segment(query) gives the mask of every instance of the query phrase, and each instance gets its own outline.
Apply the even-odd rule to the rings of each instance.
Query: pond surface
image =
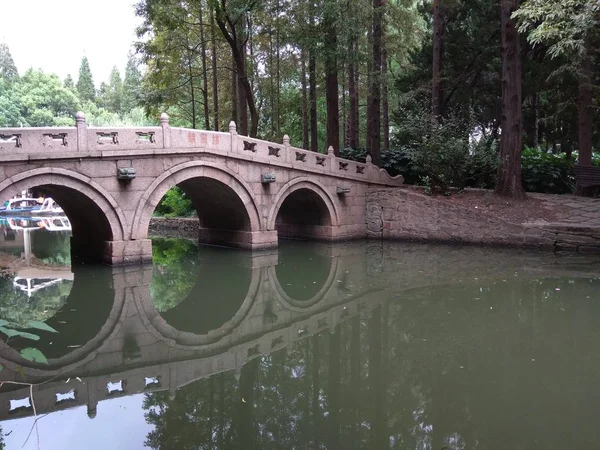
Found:
[[[29,260],[22,246],[22,233],[2,242],[3,262],[11,267],[0,280],[0,317],[40,338],[36,341],[16,335],[0,347],[1,379],[36,383],[31,402],[28,386],[5,384],[0,393],[0,426],[5,448],[45,449],[419,449],[600,449],[600,350],[600,262],[591,259],[514,251],[372,242],[331,245],[284,241],[277,252],[253,253],[200,246],[186,239],[154,239],[154,266],[121,268],[77,266],[69,270],[68,235],[41,230],[30,236]],[[34,346],[49,360],[44,365],[20,359],[20,350]],[[30,321],[44,322],[57,332],[29,327]],[[33,403],[39,419],[34,430]]]

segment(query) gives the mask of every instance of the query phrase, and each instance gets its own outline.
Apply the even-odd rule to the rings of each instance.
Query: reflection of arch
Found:
[[[89,288],[90,277],[99,283],[99,287],[103,286],[107,289],[93,290],[98,297],[102,298],[110,295],[111,304],[108,315],[100,328],[89,341],[59,357],[53,358],[48,357],[48,364],[33,363],[22,358],[18,351],[7,345],[4,341],[0,341],[0,355],[9,363],[9,368],[16,371],[17,365],[27,369],[27,374],[33,376],[40,374],[45,375],[60,372],[64,372],[81,365],[95,358],[98,350],[104,343],[110,341],[112,337],[119,332],[122,318],[122,312],[125,302],[125,293],[122,288],[114,292],[110,279],[113,275],[109,269],[104,271],[105,277],[98,277],[98,268],[88,273],[84,268],[81,272],[75,271],[74,282],[66,304],[67,306],[74,296],[92,302],[96,300],[95,296],[90,297]],[[50,318],[47,324],[57,327]],[[59,337],[60,333],[56,335],[52,334],[54,340]]]
[[[174,343],[184,346],[193,346],[206,345],[214,343],[226,336],[240,324],[247,315],[253,305],[259,291],[261,283],[261,270],[257,268],[251,270],[251,281],[246,296],[239,309],[231,319],[216,329],[202,335],[178,330],[167,322],[156,309],[150,291],[149,286],[134,290],[134,297],[137,309],[141,316],[143,322],[147,329],[151,331],[159,339],[166,339],[174,341]]]
[[[271,266],[268,268],[269,278],[272,282],[274,290],[279,295],[279,299],[285,306],[294,311],[304,311],[308,308],[320,302],[331,289],[333,284],[336,282],[340,268],[340,261],[336,258],[330,266],[330,271],[325,282],[317,294],[307,301],[299,301],[292,298],[286,293],[284,288],[281,286],[276,273],[276,266]]]
[[[275,230],[277,217],[284,202],[290,195],[302,189],[305,189],[315,194],[321,200],[329,215],[330,227],[337,227],[339,224],[339,215],[333,198],[326,188],[319,183],[311,180],[306,176],[301,178],[297,178],[284,185],[275,198],[273,206],[269,214],[267,222],[267,230]]]
[[[72,222],[78,222],[82,206],[86,211],[86,215],[93,214],[93,219],[87,220],[92,226],[94,221],[102,222],[108,235],[103,240],[123,240],[125,219],[117,203],[108,192],[88,177],[69,170],[57,168],[37,168],[16,175],[0,184],[0,199],[11,198],[22,191],[35,187],[39,188],[52,194],[52,197],[60,203]]]
[[[255,232],[260,230],[260,216],[249,186],[235,174],[226,168],[202,161],[192,161],[176,166],[157,178],[143,194],[137,207],[134,215],[131,239],[143,239],[147,237],[150,220],[158,203],[170,188],[195,178],[204,178],[219,182],[233,191],[237,196],[246,212],[249,225],[249,231]]]

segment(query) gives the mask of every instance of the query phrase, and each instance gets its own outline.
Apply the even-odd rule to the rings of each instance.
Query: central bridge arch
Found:
[[[176,166],[160,176],[149,186],[142,196],[135,213],[131,239],[147,239],[149,224],[155,209],[168,190],[178,185],[192,201],[197,212],[200,222],[199,241],[213,244],[225,244],[245,248],[256,248],[261,246],[257,238],[262,228],[258,209],[249,186],[234,173],[225,168],[202,161],[193,161]]]

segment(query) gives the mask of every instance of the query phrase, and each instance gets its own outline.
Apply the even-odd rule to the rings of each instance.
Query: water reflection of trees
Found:
[[[256,359],[244,367],[239,375],[225,373],[195,382],[178,390],[174,396],[164,392],[145,396],[146,421],[156,427],[147,437],[146,445],[154,449],[251,448],[272,449],[291,448],[446,449],[507,448],[578,448],[595,433],[595,425],[578,422],[577,418],[598,416],[600,406],[584,396],[600,395],[599,390],[583,392],[572,384],[575,379],[586,387],[595,386],[593,376],[600,361],[594,350],[600,336],[600,314],[589,314],[598,308],[591,299],[598,288],[598,281],[549,280],[536,282],[504,283],[489,287],[469,286],[423,289],[405,294],[402,299],[382,304],[367,317],[353,317],[333,330],[300,340],[293,347]],[[577,406],[577,415],[568,411],[573,401]],[[578,365],[587,360],[587,370]],[[545,405],[554,405],[549,413]],[[559,430],[570,429],[567,435]]]
[[[35,292],[28,296],[27,293],[19,289],[14,286],[12,277],[0,277],[0,317],[18,325],[22,328],[26,326],[28,322],[34,320],[43,322],[54,316],[65,304],[70,294],[73,282],[69,280],[62,280],[58,283]]]

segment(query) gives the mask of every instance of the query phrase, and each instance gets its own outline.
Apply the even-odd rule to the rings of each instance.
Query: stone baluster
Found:
[[[327,150],[328,159],[329,163],[329,168],[332,173],[336,173],[337,171],[337,166],[336,168],[337,163],[333,147],[329,146]]]
[[[87,125],[85,115],[82,111],[78,111],[76,115],[77,142],[77,152],[88,152],[87,131]]]
[[[161,126],[163,135],[163,148],[168,149],[166,148],[171,148],[171,128],[169,122],[169,116],[165,113],[163,112],[160,117]]]
[[[290,140],[289,135],[285,134],[283,137],[283,144],[284,150],[283,148],[284,154],[284,162],[289,163],[293,161],[292,157],[292,153],[294,153],[290,151]]]
[[[236,123],[232,120],[229,124],[229,130],[231,142],[231,150],[230,150],[232,153],[237,152],[238,140],[238,136]]]

